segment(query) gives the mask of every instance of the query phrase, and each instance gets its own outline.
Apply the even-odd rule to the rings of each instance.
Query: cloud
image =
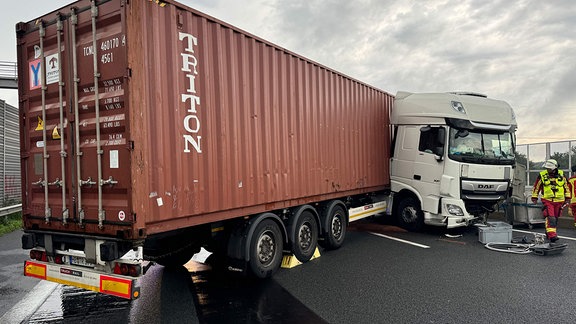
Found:
[[[434,0],[422,1],[392,0],[388,1],[370,0],[347,1],[341,0],[295,0],[291,1],[271,0],[248,0],[240,2],[232,0],[180,0],[185,4],[328,67],[394,94],[400,90],[419,92],[446,91],[475,91],[509,102],[515,109],[519,123],[518,138],[521,143],[532,143],[576,138],[576,130],[567,126],[576,124],[576,50],[576,1],[504,0],[481,1],[475,0]],[[35,1],[38,13],[28,12],[25,18],[17,6],[5,5],[0,21],[10,25],[3,30],[12,30],[16,21],[31,19],[60,5]],[[1,60],[15,60],[15,45],[10,53]]]
[[[558,119],[576,122],[569,112],[574,110],[576,103],[576,63],[574,30],[576,22],[576,3],[571,1],[445,1],[370,1],[352,2],[336,0],[332,1],[294,1],[287,4],[279,2],[274,6],[276,18],[275,30],[271,34],[281,37],[287,47],[328,66],[392,93],[399,90],[418,91],[444,91],[465,90],[483,93],[509,102],[515,108],[519,123],[518,137],[521,142],[548,141],[563,139],[576,139],[576,130],[558,131]]]

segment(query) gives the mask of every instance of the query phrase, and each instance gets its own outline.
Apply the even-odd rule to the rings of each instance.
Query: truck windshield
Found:
[[[484,133],[475,131],[452,128],[450,129],[449,150],[449,158],[457,161],[484,164],[513,164],[515,158],[514,154],[512,134],[508,132],[502,133]]]

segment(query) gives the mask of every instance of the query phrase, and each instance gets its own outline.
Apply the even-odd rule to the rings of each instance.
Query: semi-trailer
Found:
[[[226,269],[265,278],[277,272],[284,254],[291,254],[303,263],[310,260],[319,245],[325,249],[338,249],[343,243],[349,222],[375,215],[394,215],[403,227],[417,231],[426,224],[453,227],[466,226],[485,217],[507,195],[513,173],[516,120],[509,104],[474,93],[398,93],[394,96],[175,1],[80,0],[16,27],[17,39],[23,211],[23,249],[30,249],[30,259],[25,262],[24,275],[131,299],[140,296],[137,281],[152,261],[165,266],[182,266],[202,247],[209,249]]]

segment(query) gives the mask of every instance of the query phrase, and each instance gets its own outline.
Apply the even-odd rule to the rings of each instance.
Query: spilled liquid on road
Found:
[[[213,271],[208,267],[199,263],[189,262],[185,268],[167,269],[157,265],[153,266],[150,272],[142,278],[142,298],[132,301],[60,284],[26,323],[80,323],[84,324],[95,323],[195,323],[324,323],[326,322],[300,302],[274,280],[258,280],[232,274]]]

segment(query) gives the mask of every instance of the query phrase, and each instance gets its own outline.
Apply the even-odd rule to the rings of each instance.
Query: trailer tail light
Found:
[[[56,255],[54,259],[54,262],[58,264],[64,264],[63,256],[59,255]]]
[[[30,258],[34,260],[46,262],[48,261],[46,253],[44,251],[32,250],[30,252]]]
[[[136,264],[116,263],[114,267],[114,273],[117,274],[128,276],[137,277],[140,275],[141,271],[141,266]]]
[[[114,273],[116,274],[127,275],[128,272],[127,267],[125,264],[116,263],[114,269]]]
[[[138,277],[140,273],[140,267],[138,264],[137,266],[133,266],[129,267],[129,275],[133,277]]]

